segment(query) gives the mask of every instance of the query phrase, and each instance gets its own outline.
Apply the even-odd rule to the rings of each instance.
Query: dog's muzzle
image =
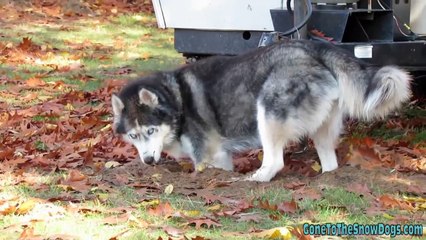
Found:
[[[155,160],[153,156],[149,156],[151,157],[144,157],[143,160],[144,163],[149,165],[153,165],[155,164]]]

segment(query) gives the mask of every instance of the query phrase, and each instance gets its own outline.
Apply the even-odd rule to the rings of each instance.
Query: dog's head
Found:
[[[141,160],[146,164],[155,164],[159,162],[163,148],[173,142],[176,136],[176,129],[173,127],[176,120],[169,108],[162,106],[165,97],[156,89],[151,86],[140,86],[133,84],[124,88],[119,95],[112,94],[112,106],[114,118],[113,125],[113,129],[116,134],[121,134],[124,140],[134,145],[137,150]]]

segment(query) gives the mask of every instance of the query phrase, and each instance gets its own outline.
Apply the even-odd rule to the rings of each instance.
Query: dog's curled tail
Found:
[[[366,79],[349,79],[347,78],[339,79],[340,98],[340,102],[348,112],[350,116],[366,119],[370,119],[379,117],[381,118],[385,117],[388,113],[398,108],[401,104],[409,99],[411,95],[410,85],[411,81],[411,76],[405,71],[395,66],[384,66],[369,74],[365,72]]]

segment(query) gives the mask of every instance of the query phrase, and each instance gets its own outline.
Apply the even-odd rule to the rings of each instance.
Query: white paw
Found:
[[[324,164],[322,167],[321,165],[322,169],[322,173],[329,172],[336,170],[338,167],[337,161],[334,163],[327,162],[327,164]]]
[[[276,170],[270,168],[264,167],[259,168],[254,174],[249,177],[248,176],[245,180],[249,181],[268,182],[274,177],[277,172]]]

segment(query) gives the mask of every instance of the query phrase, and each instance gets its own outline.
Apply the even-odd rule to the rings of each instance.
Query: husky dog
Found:
[[[342,50],[327,43],[316,43],[308,41],[285,41],[238,56],[221,56],[211,57],[182,67],[174,71],[157,73],[131,82],[117,95],[112,95],[112,104],[114,117],[114,131],[136,147],[142,161],[147,164],[159,163],[162,150],[176,157],[190,157],[196,166],[210,166],[232,171],[232,153],[263,146],[264,156],[261,167],[246,179],[254,181],[270,181],[283,167],[283,149],[289,141],[294,141],[306,135],[313,139],[322,167],[322,172],[334,171],[338,166],[335,151],[336,144],[342,128],[343,116],[349,116],[367,120],[384,116],[398,107],[410,97],[410,77],[408,73],[395,66],[374,67],[352,57]]]

